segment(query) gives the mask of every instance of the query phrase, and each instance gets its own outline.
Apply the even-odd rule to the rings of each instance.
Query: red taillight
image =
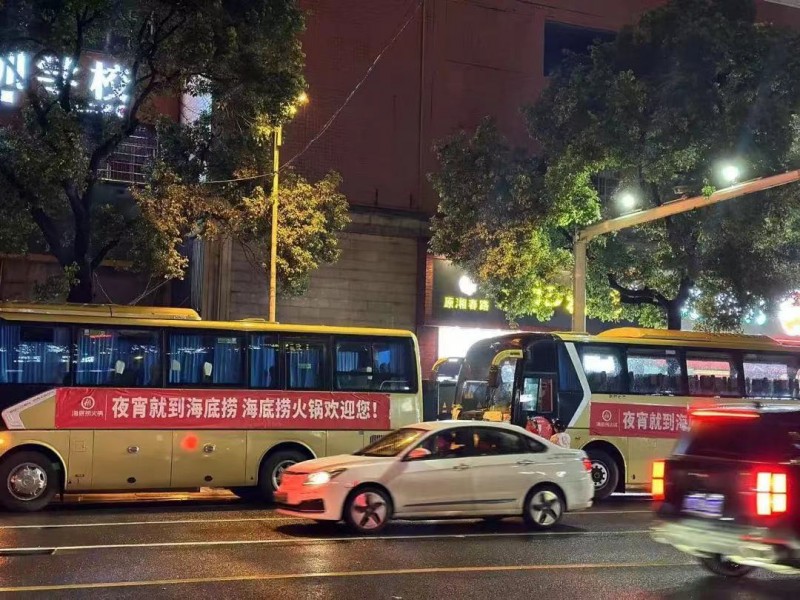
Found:
[[[666,465],[665,461],[655,461],[652,466],[651,488],[651,492],[653,499],[659,501],[664,500],[665,494],[665,471]]]
[[[720,419],[724,420],[731,419],[754,419],[759,418],[759,413],[755,411],[742,409],[711,409],[700,408],[690,410],[690,417],[697,419]]]
[[[786,474],[769,471],[759,471],[756,473],[755,492],[755,507],[757,516],[771,516],[777,514],[787,513],[788,508],[788,483]]]
[[[584,458],[582,462],[583,462],[584,467],[587,472],[591,473],[592,469],[592,463],[590,459],[586,458]]]

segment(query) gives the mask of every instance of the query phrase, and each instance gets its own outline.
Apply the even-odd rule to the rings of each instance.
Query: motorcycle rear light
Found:
[[[587,472],[591,473],[592,469],[592,463],[590,459],[584,457],[583,462],[584,467]]]
[[[770,471],[758,471],[756,475],[755,497],[756,501],[756,514],[759,516],[771,516],[777,514],[787,513],[788,508],[788,485],[786,473],[778,473]]]
[[[666,465],[665,461],[655,461],[652,466],[651,488],[651,492],[653,499],[659,501],[664,500],[665,494],[665,475]]]

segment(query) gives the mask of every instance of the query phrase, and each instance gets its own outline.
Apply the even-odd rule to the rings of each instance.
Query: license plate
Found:
[[[274,496],[274,502],[282,504],[286,504],[288,500],[288,494],[286,493],[275,493]]]
[[[684,497],[683,504],[683,512],[707,518],[718,518],[722,516],[724,505],[724,496],[720,494],[694,493],[690,493]]]

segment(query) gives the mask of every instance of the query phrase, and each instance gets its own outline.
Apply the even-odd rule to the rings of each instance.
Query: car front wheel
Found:
[[[756,568],[748,565],[741,565],[721,555],[715,555],[711,557],[699,559],[702,566],[713,574],[731,578],[737,578],[745,576],[752,572]]]
[[[391,501],[386,492],[378,487],[367,486],[354,490],[345,502],[343,517],[347,525],[355,531],[362,534],[375,534],[383,530],[387,525],[392,515],[392,506]]]

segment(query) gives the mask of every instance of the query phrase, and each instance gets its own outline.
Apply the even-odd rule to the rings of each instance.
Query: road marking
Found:
[[[150,525],[195,524],[218,523],[247,522],[299,521],[302,520],[292,517],[256,517],[252,518],[197,519],[167,520],[116,522],[60,523],[12,525],[4,525],[0,526],[0,530],[29,529],[53,529],[64,528],[133,526]]]
[[[203,519],[153,520],[137,521],[115,522],[58,523],[21,524],[17,525],[0,525],[0,530],[43,529],[98,527],[113,527],[159,525],[205,524],[212,523],[261,522],[274,522],[283,521],[304,522],[305,519],[287,516],[283,517],[259,517]],[[578,517],[587,517],[597,515],[635,514],[651,514],[652,510],[629,510],[625,511],[589,511],[568,513],[565,518]],[[414,521],[418,523],[431,523],[452,522],[464,520],[472,520],[469,518],[454,520],[443,520],[429,519]]]
[[[173,542],[156,542],[125,544],[109,544],[58,546],[12,547],[0,548],[0,556],[8,555],[64,551],[82,551],[139,548],[192,547],[205,547],[247,545],[301,545],[323,543],[385,541],[400,540],[404,541],[411,540],[459,539],[478,538],[519,537],[596,536],[635,535],[649,533],[649,530],[632,530],[630,531],[613,531],[595,532],[575,531],[539,532],[499,532],[452,534],[391,535],[358,537],[354,536],[325,537],[300,539],[291,537],[248,540],[216,540]]]
[[[615,563],[606,564],[598,563],[538,565],[512,565],[420,568],[307,573],[258,574],[250,575],[152,580],[105,582],[90,582],[86,583],[0,587],[0,593],[12,593],[56,591],[176,585],[258,581],[293,580],[324,578],[369,577],[375,576],[496,572],[569,570],[652,568],[667,568],[695,566],[694,562],[680,563]]]

